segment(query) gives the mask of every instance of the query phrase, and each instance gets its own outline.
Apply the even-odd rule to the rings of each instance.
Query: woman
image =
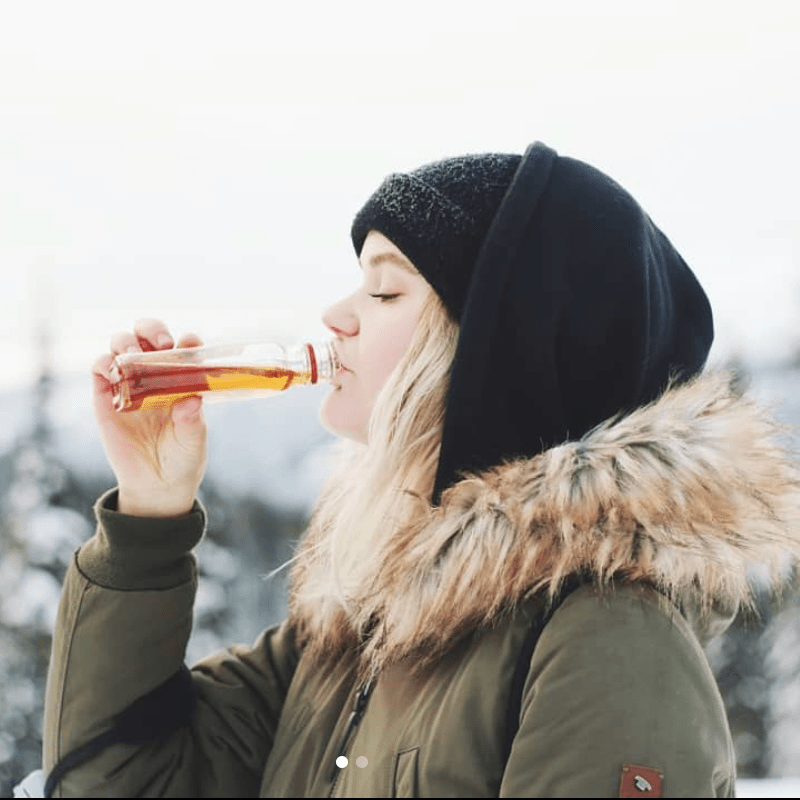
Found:
[[[195,498],[205,465],[205,428],[198,398],[170,409],[119,415],[112,411],[107,371],[114,352],[173,347],[167,327],[152,319],[117,337],[95,366],[95,410],[118,487],[97,501],[97,534],[81,547],[67,576],[54,641],[46,704],[45,769],[55,795],[202,796],[733,796],[735,761],[725,710],[701,647],[748,601],[747,565],[764,561],[778,577],[788,551],[799,552],[800,484],[794,463],[775,445],[773,423],[718,376],[701,375],[713,336],[710,305],[690,269],[629,194],[599,171],[536,142],[523,156],[495,154],[447,159],[386,180],[356,216],[351,233],[363,272],[363,286],[324,314],[344,366],[321,411],[325,425],[352,441],[351,451],[325,487],[293,565],[289,619],[262,634],[252,647],[234,646],[188,669],[182,666],[197,576],[191,550],[203,535],[204,511]],[[177,346],[200,343],[188,335]]]

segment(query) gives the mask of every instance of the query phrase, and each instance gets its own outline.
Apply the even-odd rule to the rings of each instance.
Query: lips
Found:
[[[337,372],[341,372],[346,371],[350,372],[351,370],[343,363],[339,349],[334,345],[334,351],[336,354],[339,370],[338,368]]]

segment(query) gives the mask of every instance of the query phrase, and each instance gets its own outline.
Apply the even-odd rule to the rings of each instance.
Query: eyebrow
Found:
[[[366,264],[371,267],[377,267],[385,263],[389,263],[401,268],[410,273],[415,275],[419,273],[408,260],[397,254],[392,252],[381,252],[371,257]]]

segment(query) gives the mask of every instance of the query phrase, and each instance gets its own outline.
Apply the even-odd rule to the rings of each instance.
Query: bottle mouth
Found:
[[[312,373],[317,373],[312,378],[312,383],[316,383],[320,380],[326,381],[330,381],[342,368],[339,358],[334,346],[332,338],[324,341],[315,343],[310,347],[312,362]],[[312,358],[316,354],[316,359]]]

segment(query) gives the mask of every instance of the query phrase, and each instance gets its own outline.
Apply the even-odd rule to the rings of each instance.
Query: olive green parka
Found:
[[[287,622],[263,632],[251,646],[235,645],[191,667],[193,707],[179,727],[150,730],[147,741],[111,744],[63,775],[53,796],[472,797],[733,796],[736,763],[723,705],[702,646],[721,631],[748,596],[748,565],[761,561],[779,575],[789,552],[800,552],[800,485],[795,465],[777,443],[774,425],[752,402],[736,395],[721,376],[705,375],[683,386],[671,388],[654,403],[529,460],[512,462],[456,483],[422,523],[397,532],[376,555],[355,619],[329,615],[302,590],[325,561],[311,559],[320,542],[303,542]],[[97,533],[79,549],[66,578],[56,628],[47,689],[44,752],[44,771],[110,729],[121,711],[180,673],[190,632],[197,575],[192,549],[202,537],[205,516],[201,506],[179,519],[140,519],[116,513],[114,490],[97,501]],[[556,608],[530,654],[531,631],[561,586],[577,575],[582,581]]]

